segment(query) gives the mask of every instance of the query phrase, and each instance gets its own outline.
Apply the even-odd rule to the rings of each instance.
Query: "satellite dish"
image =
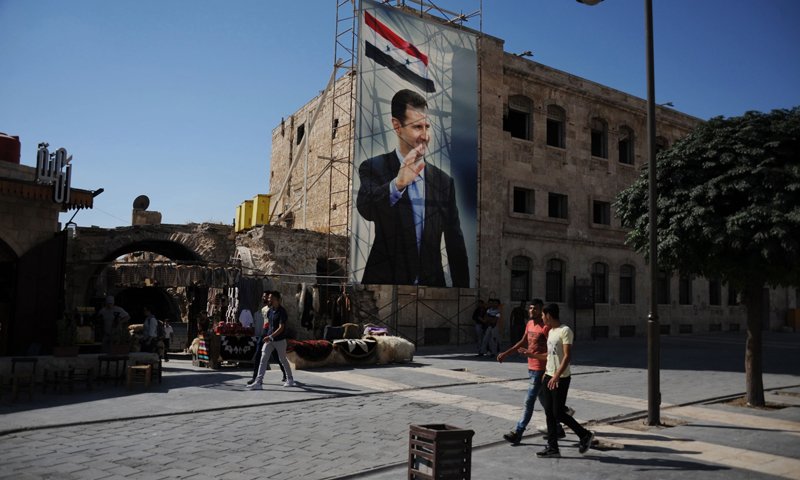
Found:
[[[145,195],[141,195],[137,197],[136,198],[133,203],[133,208],[139,210],[146,210],[149,206],[150,201],[148,197]]]

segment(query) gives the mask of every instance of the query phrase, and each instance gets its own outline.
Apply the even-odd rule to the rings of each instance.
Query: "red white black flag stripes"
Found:
[[[365,41],[365,49],[364,53],[366,57],[387,68],[405,80],[415,85],[424,92],[431,93],[436,91],[433,81],[427,77],[428,57],[414,45],[403,38],[368,12],[364,11],[365,28],[361,31]]]

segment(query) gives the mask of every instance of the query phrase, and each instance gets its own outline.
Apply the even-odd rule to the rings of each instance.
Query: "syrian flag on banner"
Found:
[[[423,91],[429,93],[436,91],[433,81],[427,77],[428,57],[414,45],[403,38],[366,11],[364,11],[366,28],[363,29],[362,34],[365,40],[365,53],[366,57],[387,68],[405,80],[413,84]]]

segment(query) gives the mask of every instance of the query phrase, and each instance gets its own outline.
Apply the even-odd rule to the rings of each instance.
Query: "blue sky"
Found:
[[[236,205],[258,193],[268,193],[271,130],[324,88],[334,64],[335,0],[278,1],[274,0],[0,0],[0,131],[22,137],[22,164],[34,166],[38,142],[66,148],[73,156],[73,187],[106,191],[95,199],[95,209],[78,212],[74,220],[80,225],[110,227],[130,225],[132,201],[142,193],[150,198],[150,210],[161,211],[164,223],[211,222],[232,223]],[[793,0],[654,0],[656,94],[658,103],[671,102],[681,111],[704,119],[800,105],[800,2]],[[533,60],[640,97],[645,98],[644,12],[642,0],[607,0],[592,8],[570,0],[482,0],[436,1],[440,7],[466,12],[483,11],[466,25],[506,41],[506,52],[534,51]],[[74,211],[60,217],[65,222]]]

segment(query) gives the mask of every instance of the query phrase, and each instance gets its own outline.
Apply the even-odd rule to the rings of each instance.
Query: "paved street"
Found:
[[[518,419],[527,385],[525,365],[521,358],[503,364],[474,356],[472,347],[422,348],[410,364],[296,372],[297,388],[280,387],[280,370],[269,371],[263,391],[248,392],[244,387],[249,371],[231,367],[216,371],[193,367],[187,359],[166,362],[163,383],[146,390],[107,386],[65,394],[36,392],[33,401],[10,404],[6,393],[0,406],[0,479],[190,478],[195,479],[399,479],[407,476],[408,434],[410,424],[446,424],[475,431],[472,456],[472,479],[565,478],[662,478],[745,479],[800,478],[800,334],[765,332],[764,382],[772,409],[749,409],[728,401],[744,393],[744,333],[662,337],[661,378],[663,427],[643,427],[647,404],[646,339],[577,340],[569,402],[579,420],[597,432],[599,446],[580,456],[571,431],[561,445],[562,459],[539,459],[534,455],[545,443],[534,427],[517,447],[501,441]],[[541,428],[545,421],[537,403],[532,423]]]

